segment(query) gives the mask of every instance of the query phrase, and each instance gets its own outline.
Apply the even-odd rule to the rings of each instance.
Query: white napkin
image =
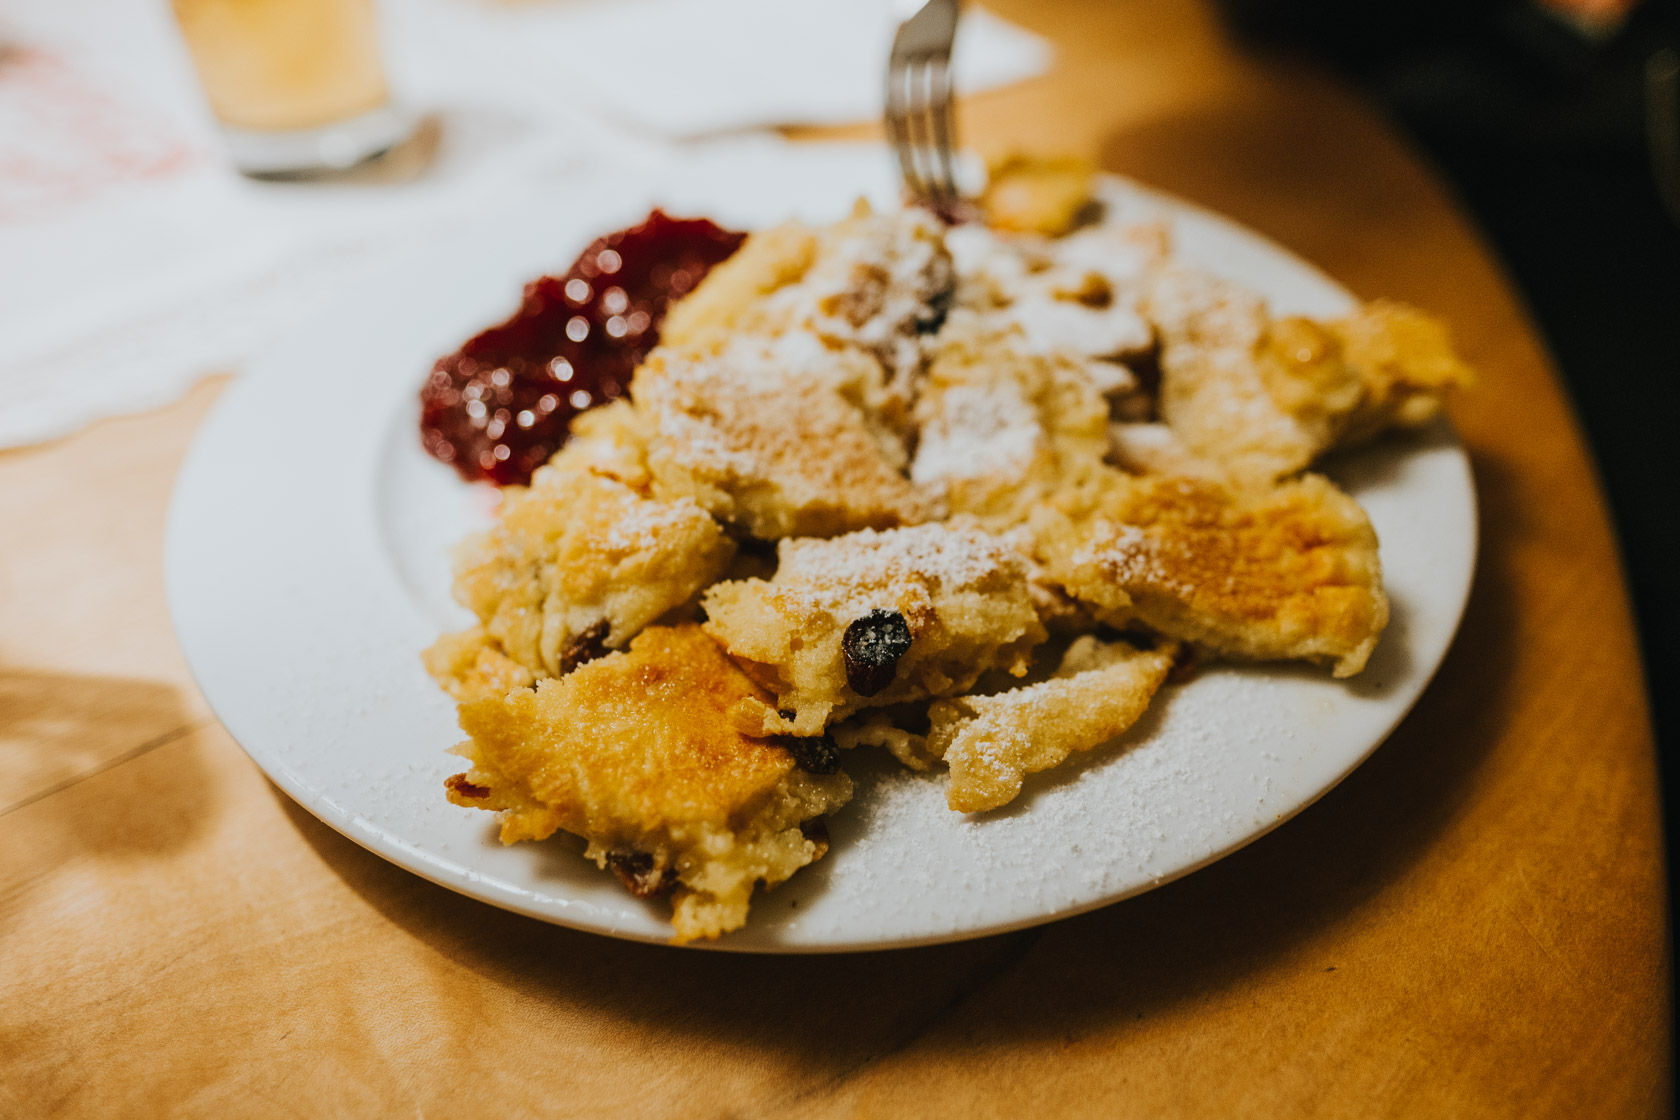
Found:
[[[492,208],[537,196],[564,206],[567,193],[607,176],[628,175],[676,184],[692,173],[800,183],[805,170],[839,159],[852,179],[886,174],[881,154],[820,155],[764,135],[681,145],[624,130],[585,107],[596,80],[566,60],[603,56],[652,11],[682,8],[686,12],[640,40],[659,58],[669,57],[676,34],[728,43],[743,0],[607,0],[610,7],[534,4],[511,7],[459,0],[390,0],[383,8],[387,68],[401,99],[440,120],[441,142],[423,176],[397,185],[264,184],[246,181],[228,168],[181,43],[163,0],[79,0],[75,5],[0,1],[0,447],[24,445],[69,433],[97,419],[166,404],[206,373],[229,370],[279,332],[336,296],[346,276],[406,238]],[[867,71],[849,91],[814,64],[805,94],[784,50],[763,74],[786,92],[746,95],[738,74],[722,81],[710,117],[693,109],[699,95],[668,101],[666,134],[735,127],[755,96],[805,106],[775,118],[829,120],[873,116],[880,106]],[[784,0],[789,6],[836,11],[850,0]]]
[[[837,124],[880,119],[888,51],[905,6],[902,0],[596,0],[579,6],[513,5],[498,14],[503,25],[523,32],[509,39],[510,64],[546,78],[556,97],[578,95],[611,117],[657,135],[683,139],[743,128],[798,124]],[[964,9],[953,54],[953,80],[960,95],[1032,78],[1048,70],[1053,52],[1045,40],[971,4]]]
[[[206,373],[230,369],[266,338],[333,296],[340,277],[360,259],[419,229],[507,198],[551,188],[602,163],[635,163],[638,150],[589,117],[565,121],[538,117],[459,89],[425,89],[424,101],[445,105],[440,145],[425,174],[411,183],[384,185],[267,184],[248,181],[230,170],[165,7],[123,0],[81,0],[76,6],[40,5],[0,10],[0,212],[0,447],[59,437],[99,418],[166,404]]]

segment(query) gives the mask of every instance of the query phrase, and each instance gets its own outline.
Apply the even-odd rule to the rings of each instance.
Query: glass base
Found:
[[[244,174],[256,177],[288,177],[344,171],[387,151],[410,136],[416,122],[413,115],[388,104],[358,116],[309,129],[287,130],[254,130],[225,125],[220,128],[235,166]]]

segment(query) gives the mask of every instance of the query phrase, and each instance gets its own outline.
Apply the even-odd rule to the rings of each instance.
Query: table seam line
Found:
[[[211,726],[217,722],[213,716],[205,716],[155,736],[89,770],[63,780],[12,805],[0,810],[0,819],[73,787],[86,780],[113,769],[168,744]]]

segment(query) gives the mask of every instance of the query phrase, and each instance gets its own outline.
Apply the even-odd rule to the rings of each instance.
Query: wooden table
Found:
[[[1475,233],[1417,158],[1348,93],[1314,73],[1239,56],[1206,10],[1187,3],[1010,2],[1005,13],[1054,37],[1061,54],[1054,75],[968,104],[966,134],[982,146],[1070,149],[1235,216],[1318,262],[1360,294],[1403,297],[1447,316],[1486,384],[1454,410],[1474,462],[1482,511],[1481,566],[1461,635],[1434,685],[1394,737],[1338,789],[1279,831],[1188,879],[1094,914],[1013,935],[925,950],[796,959],[752,958],[633,945],[547,926],[457,896],[386,864],[317,822],[270,785],[212,717],[184,667],[165,614],[160,555],[166,504],[177,463],[222,383],[209,382],[175,405],[0,460],[0,1115],[591,1116],[1648,1116],[1666,1112],[1669,1075],[1666,916],[1653,750],[1618,557],[1581,437],[1533,329]]]

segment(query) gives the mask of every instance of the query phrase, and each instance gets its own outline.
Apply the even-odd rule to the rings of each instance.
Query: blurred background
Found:
[[[1674,893],[1675,821],[1680,809],[1680,577],[1680,157],[1680,4],[1670,0],[1429,0],[1400,4],[1345,4],[1324,0],[1221,0],[1230,31],[1254,49],[1328,65],[1379,104],[1454,190],[1519,289],[1568,386],[1607,491],[1635,604],[1663,770]]]

